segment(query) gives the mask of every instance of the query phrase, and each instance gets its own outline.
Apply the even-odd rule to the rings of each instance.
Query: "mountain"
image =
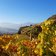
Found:
[[[49,17],[47,20],[56,20],[56,15],[52,15],[54,16]]]
[[[0,23],[0,33],[17,33],[20,27],[24,26],[28,26],[34,23],[29,23],[19,24],[7,23]]]
[[[32,55],[35,56],[56,56],[56,15],[55,15],[53,16],[52,16],[40,24],[38,26],[38,24],[31,26],[29,26],[21,27],[19,33],[21,34],[28,35],[31,41],[33,41],[38,40],[36,41],[37,43],[34,51],[36,55]],[[26,39],[26,41],[27,41],[27,40]],[[27,42],[27,44],[28,44],[28,43]],[[30,45],[29,44],[29,46],[30,46]],[[34,46],[34,45],[33,44],[33,46]],[[30,56],[31,56],[31,55],[30,54]]]
[[[50,27],[52,25],[56,24],[56,15],[54,15],[50,17],[46,20],[45,21],[38,24],[34,24],[31,26],[24,26],[19,29],[18,34],[25,34],[29,36],[30,36],[30,33],[32,33],[32,37],[38,36],[38,34],[42,31],[44,27]],[[43,27],[43,28],[42,29],[42,27]]]
[[[6,28],[0,27],[0,33],[3,33],[1,34],[6,33],[11,33],[9,34],[15,33],[18,31],[15,29]]]
[[[0,46],[1,44],[0,48],[1,52],[0,50],[0,56],[17,56],[15,55],[21,56],[23,53],[23,56],[56,56],[56,15],[55,17],[53,16],[52,16],[43,22],[42,23],[33,25],[28,23],[19,25],[18,26],[20,26],[20,28],[18,34],[8,35],[7,35],[0,36]],[[16,26],[18,25],[12,24],[14,25],[11,24],[10,26],[8,25],[10,24],[7,25],[6,23],[7,26],[2,25],[4,26],[2,27],[7,27],[9,26],[9,27],[10,28],[12,28],[12,30],[10,29],[6,28],[1,28],[0,26],[0,29],[4,31],[4,30],[7,31],[7,29],[10,31],[11,30],[12,31],[13,30],[14,32],[13,28],[14,29],[18,29],[14,27]],[[18,55],[17,50],[19,50],[19,54]],[[22,25],[24,27],[21,27]],[[28,26],[29,25],[31,26]],[[5,37],[6,36],[6,39]]]

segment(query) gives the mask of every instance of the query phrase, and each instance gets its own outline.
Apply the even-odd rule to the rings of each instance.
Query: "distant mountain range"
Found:
[[[34,23],[29,23],[19,24],[7,23],[0,23],[0,34],[7,33],[17,33],[20,27],[25,26],[29,26]]]

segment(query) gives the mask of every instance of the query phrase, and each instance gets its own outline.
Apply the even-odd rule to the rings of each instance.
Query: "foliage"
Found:
[[[21,33],[21,31],[25,31],[23,33],[25,34],[12,34],[14,35],[5,34],[1,36],[0,37],[0,56],[56,56],[56,19],[51,19],[54,18],[53,16],[52,18],[45,21],[39,25],[36,25],[28,27],[29,26],[21,28],[19,32]],[[32,41],[31,39],[30,41],[28,34],[29,36],[31,32]],[[23,30],[23,28],[24,28],[24,29]],[[34,39],[34,37],[35,37],[35,38]]]

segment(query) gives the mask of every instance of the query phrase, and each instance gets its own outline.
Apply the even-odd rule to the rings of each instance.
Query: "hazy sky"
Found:
[[[43,21],[49,17],[50,16],[56,14],[56,0],[0,0],[0,22],[4,23],[8,23],[6,22],[11,23],[17,23],[15,24],[26,23],[30,22],[33,23],[38,23]]]

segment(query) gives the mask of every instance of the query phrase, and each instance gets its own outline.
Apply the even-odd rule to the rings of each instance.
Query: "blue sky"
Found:
[[[32,23],[39,23],[45,20],[49,17],[55,14],[56,14],[56,0],[0,0],[0,22],[3,23],[12,23],[19,24],[31,22]]]

